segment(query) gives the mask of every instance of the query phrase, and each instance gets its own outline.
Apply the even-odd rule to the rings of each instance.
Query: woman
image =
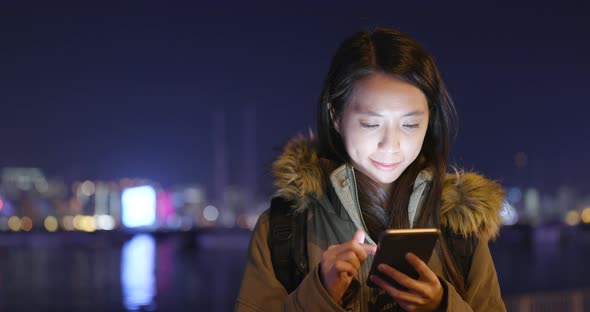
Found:
[[[473,173],[447,173],[449,143],[454,134],[455,110],[438,71],[429,54],[415,41],[399,31],[387,29],[377,29],[355,34],[342,43],[333,58],[320,98],[318,108],[318,138],[297,137],[287,144],[283,154],[273,165],[277,195],[292,203],[293,213],[306,212],[306,236],[309,272],[292,292],[288,293],[276,277],[269,249],[269,213],[262,214],[251,238],[242,284],[236,306],[238,311],[399,311],[505,311],[487,241],[498,233],[503,192],[499,185]],[[367,277],[380,233],[387,228],[409,228],[413,227],[437,227],[446,235],[473,238],[476,243],[468,271],[463,278],[445,238],[440,240],[427,264],[409,252],[405,258],[419,273],[418,279],[413,279],[387,266],[379,267],[380,271],[408,289],[398,289],[376,276]],[[369,288],[366,284],[368,277],[380,288]]]

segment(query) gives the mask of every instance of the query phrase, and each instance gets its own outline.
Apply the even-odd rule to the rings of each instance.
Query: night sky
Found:
[[[166,1],[96,1],[92,7],[85,0],[67,3],[56,1],[20,2],[10,5],[3,2],[0,6],[0,166],[40,166],[48,176],[61,176],[67,179],[110,179],[128,176],[151,178],[167,186],[179,183],[195,182],[210,187],[213,180],[214,112],[225,111],[229,184],[238,184],[253,180],[243,174],[254,171],[259,192],[270,193],[268,169],[276,151],[289,137],[315,127],[315,104],[332,54],[341,40],[355,31],[380,26],[395,27],[418,39],[435,58],[460,114],[460,134],[453,147],[453,161],[462,167],[477,170],[507,185],[536,186],[550,192],[566,184],[589,194],[590,160],[589,131],[590,13],[588,4],[555,3],[545,7],[535,2],[517,7],[498,4],[449,6],[439,0],[433,7],[420,2],[405,5],[392,0],[373,6],[353,6],[337,1],[319,6],[254,2],[170,4]],[[255,166],[245,170],[244,113],[256,111],[256,127]],[[513,158],[518,151],[527,154],[527,166],[517,169]]]

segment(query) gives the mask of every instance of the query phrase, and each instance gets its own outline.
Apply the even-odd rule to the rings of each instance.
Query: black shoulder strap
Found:
[[[467,278],[471,267],[473,256],[478,241],[475,236],[468,236],[466,237],[451,230],[447,228],[445,231],[445,235],[447,245],[454,261],[464,281],[467,282]]]
[[[306,219],[307,213],[303,212],[294,214],[291,208],[291,203],[280,197],[276,197],[271,200],[270,215],[270,227],[269,244],[272,262],[274,271],[277,278],[289,293],[296,289],[308,272],[306,229]]]

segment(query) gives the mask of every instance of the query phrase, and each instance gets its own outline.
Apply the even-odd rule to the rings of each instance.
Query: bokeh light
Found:
[[[57,219],[53,216],[47,216],[44,221],[44,225],[45,229],[49,232],[53,232],[57,231],[58,227],[58,223]]]
[[[113,230],[115,226],[115,221],[113,217],[108,215],[97,215],[93,217],[96,225],[96,229],[101,230]]]
[[[208,221],[212,222],[216,220],[218,220],[217,219],[219,215],[218,209],[214,206],[212,206],[210,205],[205,208],[203,212],[203,217]]]
[[[80,220],[80,224],[79,225],[81,230],[87,232],[92,232],[96,231],[95,219],[91,216],[82,216]]]
[[[571,226],[573,226],[577,225],[580,221],[580,215],[578,211],[576,210],[572,210],[568,212],[565,217],[565,223]]]
[[[28,232],[32,230],[33,224],[32,220],[30,217],[26,216],[21,219],[21,229],[26,232]]]
[[[96,189],[95,185],[92,181],[86,180],[88,181],[83,182],[80,187],[80,192],[84,195],[88,197],[93,195],[94,194]]]
[[[16,231],[20,231],[21,227],[21,222],[20,218],[16,216],[11,216],[8,221],[8,225],[9,229],[16,232]]]
[[[73,217],[71,216],[66,216],[62,218],[62,228],[67,231],[71,231],[75,229],[73,223]]]

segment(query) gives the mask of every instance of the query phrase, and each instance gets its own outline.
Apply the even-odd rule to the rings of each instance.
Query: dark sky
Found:
[[[534,2],[523,6],[492,4],[474,6],[418,3],[405,5],[393,0],[372,6],[354,6],[338,1],[329,4],[301,6],[255,2],[170,4],[166,1],[156,1],[78,2],[39,1],[0,6],[0,166],[39,166],[50,176],[60,175],[70,179],[107,179],[127,176],[148,177],[167,185],[183,182],[197,182],[210,187],[213,176],[214,111],[225,111],[229,183],[237,184],[253,180],[243,176],[253,169],[244,170],[244,112],[256,110],[256,182],[263,193],[271,189],[266,169],[277,154],[274,148],[283,144],[289,137],[315,127],[315,105],[331,56],[340,41],[354,31],[380,26],[396,27],[417,39],[432,53],[460,112],[461,132],[453,147],[453,159],[461,166],[477,170],[508,185],[532,185],[552,190],[565,183],[589,193],[590,157],[588,115],[590,73],[590,6],[563,2],[546,7]],[[523,169],[516,169],[513,156],[519,151],[528,154],[528,165]]]

